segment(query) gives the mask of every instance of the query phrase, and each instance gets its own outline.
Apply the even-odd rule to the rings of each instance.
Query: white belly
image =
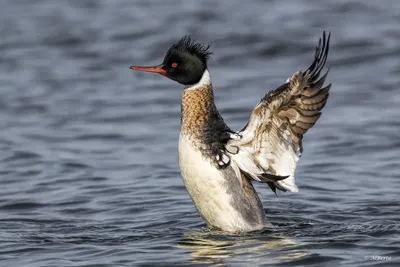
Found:
[[[183,179],[186,187],[194,203],[209,226],[218,228],[224,231],[249,231],[259,229],[265,226],[264,220],[254,228],[254,223],[249,224],[239,210],[233,206],[232,201],[233,194],[243,194],[243,192],[232,192],[232,186],[226,183],[239,183],[239,179],[230,179],[229,181],[223,177],[221,172],[202,156],[201,152],[196,148],[189,139],[181,134],[179,142],[179,162]]]

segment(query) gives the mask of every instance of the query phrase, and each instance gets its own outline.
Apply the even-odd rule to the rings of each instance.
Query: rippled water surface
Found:
[[[400,266],[399,176],[400,148],[400,1],[238,1],[158,1],[104,0],[60,1],[4,0],[0,5],[0,266],[181,266],[204,265],[257,266]],[[209,65],[215,89],[216,103],[229,126],[237,131],[247,122],[250,112],[266,92],[277,87],[296,71],[308,67],[312,59],[315,45],[323,30],[332,31],[329,81],[333,83],[331,96],[317,125],[305,135],[304,153],[296,172],[300,193],[284,193],[277,197],[264,185],[257,185],[267,216],[276,228],[250,234],[232,235],[207,231],[183,185],[177,161],[181,86],[158,75],[131,72],[128,67],[133,64],[151,65],[160,63],[169,46],[187,33],[200,41],[212,44],[213,58]]]

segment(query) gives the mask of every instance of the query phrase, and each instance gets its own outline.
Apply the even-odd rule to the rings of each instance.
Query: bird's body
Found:
[[[243,176],[244,186],[239,182],[232,167],[218,168],[214,156],[213,147],[222,146],[225,133],[228,129],[215,107],[211,82],[207,70],[198,84],[188,87],[182,93],[182,115],[181,131],[179,141],[179,164],[185,185],[193,201],[209,227],[231,231],[246,231],[264,228],[266,224],[265,214],[260,200],[251,183]]]
[[[276,190],[298,192],[294,177],[295,168],[302,152],[302,136],[319,119],[321,110],[326,103],[330,86],[322,88],[326,75],[320,77],[321,71],[325,64],[328,52],[329,39],[324,35],[317,48],[314,61],[306,71],[296,73],[283,85],[267,94],[254,109],[245,128],[238,132],[234,132],[226,125],[215,106],[213,89],[206,63],[209,55],[208,47],[196,44],[186,37],[171,47],[161,65],[153,67],[131,67],[132,69],[159,73],[185,85],[182,95],[181,110],[181,131],[179,139],[179,163],[184,183],[195,205],[206,222],[209,228],[232,232],[240,232],[258,230],[268,226],[262,204],[253,186],[252,181],[267,183],[274,193]]]

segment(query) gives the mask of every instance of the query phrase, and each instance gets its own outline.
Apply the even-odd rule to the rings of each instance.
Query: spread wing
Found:
[[[295,184],[294,173],[296,166],[302,152],[302,137],[316,122],[320,117],[322,109],[326,104],[329,93],[330,85],[323,87],[328,71],[321,78],[320,75],[328,56],[330,35],[326,36],[325,31],[316,48],[314,61],[307,70],[297,72],[283,85],[267,94],[254,109],[248,123],[243,130],[239,132],[228,141],[225,148],[231,159],[231,164],[239,178],[242,172],[246,177],[259,181],[267,183],[275,193],[277,188],[283,191],[297,192],[298,190]]]

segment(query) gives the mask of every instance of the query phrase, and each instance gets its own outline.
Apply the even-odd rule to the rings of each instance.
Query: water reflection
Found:
[[[191,263],[204,264],[224,265],[230,262],[240,263],[244,264],[249,262],[253,266],[280,263],[284,261],[302,258],[309,255],[305,252],[294,249],[298,243],[278,233],[275,233],[269,230],[262,231],[245,234],[233,235],[228,235],[225,233],[213,231],[214,232],[198,232],[186,233],[177,246],[179,248],[189,250],[191,254]]]

